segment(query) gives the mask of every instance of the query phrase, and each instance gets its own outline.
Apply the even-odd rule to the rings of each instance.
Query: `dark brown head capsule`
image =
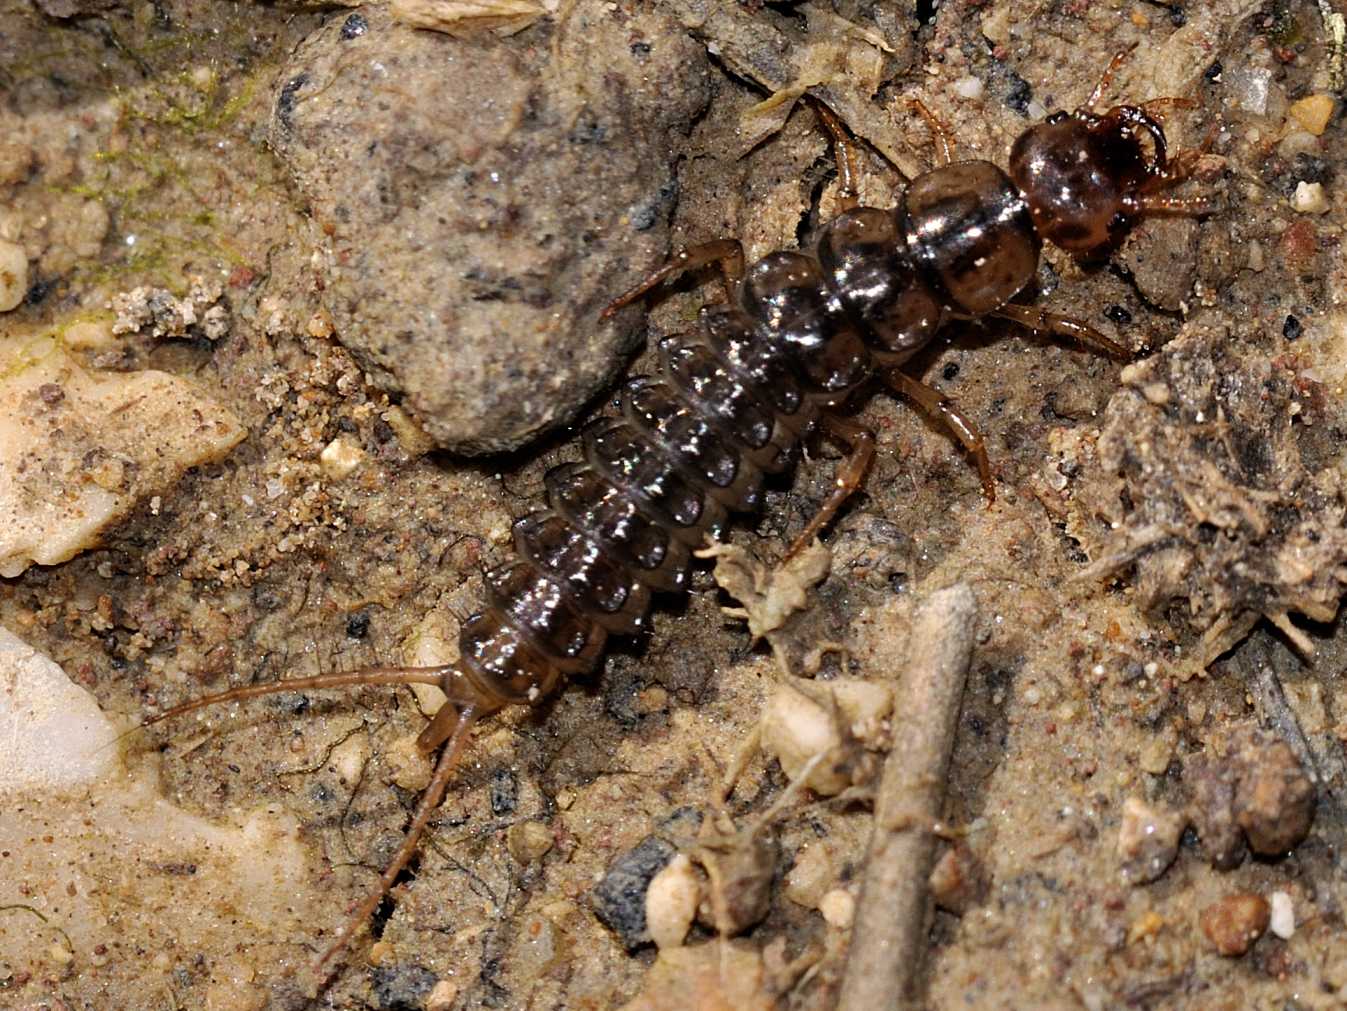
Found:
[[[1010,151],[1009,173],[1027,201],[1039,235],[1069,252],[1086,257],[1099,255],[1117,243],[1143,210],[1141,196],[1152,184],[1166,179],[1165,135],[1159,125],[1139,107],[1120,106],[1101,116],[1082,108],[1072,113],[1058,112],[1022,133]],[[1138,131],[1149,134],[1153,146],[1149,155]]]

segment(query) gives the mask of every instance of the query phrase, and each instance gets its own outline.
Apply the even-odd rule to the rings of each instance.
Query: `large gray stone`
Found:
[[[322,255],[323,296],[340,338],[385,389],[399,394],[438,443],[461,454],[510,450],[569,418],[619,371],[635,340],[636,309],[603,326],[595,318],[603,305],[666,256],[677,141],[709,100],[706,55],[672,22],[655,12],[629,14],[584,0],[559,21],[545,20],[510,39],[460,39],[401,26],[377,6],[335,17],[302,44],[278,83],[270,138],[311,210]]]

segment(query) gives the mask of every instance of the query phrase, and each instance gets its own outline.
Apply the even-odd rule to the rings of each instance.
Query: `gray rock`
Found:
[[[591,891],[591,905],[598,919],[615,933],[629,951],[651,941],[646,921],[645,898],[651,881],[673,858],[677,851],[676,846],[652,834],[642,840],[638,845],[617,857],[608,868],[603,879]]]
[[[619,371],[635,342],[636,308],[601,326],[598,310],[668,254],[667,220],[675,197],[676,142],[709,100],[706,55],[671,20],[653,11],[631,14],[583,0],[558,21],[547,20],[509,39],[459,39],[398,25],[379,7],[362,8],[359,32],[337,16],[303,43],[278,83],[270,135],[312,214],[321,254],[323,297],[341,338],[381,386],[399,395],[439,444],[460,453],[509,450],[568,420]]]

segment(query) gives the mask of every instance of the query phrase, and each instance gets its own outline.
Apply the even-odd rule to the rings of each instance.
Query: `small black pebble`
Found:
[[[46,299],[55,286],[55,280],[40,280],[33,283],[27,290],[24,297],[24,302],[29,305],[37,305]]]
[[[942,378],[947,381],[952,380],[958,375],[960,369],[958,364],[954,362],[948,362],[942,370]]]
[[[518,779],[511,770],[502,768],[493,773],[489,790],[491,813],[498,818],[515,812],[518,799]]]
[[[1186,23],[1186,15],[1183,8],[1176,4],[1169,7],[1169,13],[1171,24],[1175,27],[1183,27]]]
[[[906,572],[893,572],[888,577],[888,584],[891,590],[896,594],[900,594],[906,591],[908,577]]]
[[[1117,324],[1122,325],[1130,324],[1133,319],[1132,314],[1123,306],[1117,304],[1113,304],[1104,309],[1104,314],[1108,319]]]
[[[350,617],[346,625],[346,634],[349,638],[362,639],[367,635],[370,624],[370,619],[368,614],[364,612],[359,612]]]
[[[416,964],[395,964],[390,966],[380,966],[373,970],[371,982],[374,1006],[382,1011],[419,1011],[424,1005],[424,1000],[438,981],[438,975]]]
[[[1011,71],[1008,75],[1011,85],[1005,99],[1006,105],[1022,115],[1027,115],[1028,106],[1033,96],[1032,87],[1026,80]]]
[[[364,16],[358,13],[353,13],[346,18],[340,31],[340,38],[344,41],[348,41],[363,35],[368,29],[368,23]]]
[[[1219,81],[1223,72],[1223,66],[1219,60],[1212,63],[1204,73],[1204,78],[1210,83],[1215,83]]]
[[[1295,156],[1292,168],[1292,173],[1297,181],[1326,184],[1333,180],[1334,173],[1328,160],[1302,152]]]
[[[1303,326],[1296,316],[1292,315],[1287,315],[1285,319],[1282,332],[1285,339],[1293,341],[1300,337],[1303,331]]]
[[[645,912],[645,896],[651,881],[672,859],[677,851],[672,844],[655,836],[648,836],[634,848],[618,856],[589,895],[597,919],[615,933],[629,951],[649,941]]]

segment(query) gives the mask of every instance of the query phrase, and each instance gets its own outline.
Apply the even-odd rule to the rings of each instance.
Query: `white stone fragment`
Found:
[[[71,682],[61,667],[0,625],[0,755],[0,797],[24,788],[59,789],[92,781],[112,771],[117,763],[116,730],[99,709],[91,694]]]
[[[22,301],[28,289],[28,262],[23,248],[17,244],[9,241],[0,240],[0,311],[8,311],[17,307]]]
[[[662,950],[681,946],[694,919],[702,896],[701,878],[686,855],[679,853],[652,879],[646,893],[645,903],[647,926],[654,943]]]
[[[151,749],[137,753],[126,766],[116,727],[58,665],[0,628],[0,851],[4,856],[0,885],[0,908],[42,910],[41,918],[0,917],[0,945],[5,969],[16,974],[49,971],[54,961],[84,972],[100,958],[111,936],[153,937],[171,915],[177,940],[189,951],[235,949],[240,928],[258,943],[287,944],[324,909],[321,897],[319,864],[301,843],[297,820],[274,809],[257,809],[218,825],[182,810],[161,796],[156,782],[157,754]],[[146,978],[166,986],[171,957],[159,969],[147,959]],[[191,865],[191,874],[173,873],[171,868]]]
[[[1239,67],[1225,72],[1227,94],[1235,106],[1243,111],[1259,115],[1265,114],[1268,109],[1272,73],[1271,69],[1259,67]]]
[[[837,888],[828,892],[821,897],[818,908],[825,921],[831,926],[841,929],[849,928],[854,920],[855,906],[854,896],[847,890],[842,888]]]
[[[331,441],[320,453],[320,464],[325,475],[331,480],[339,480],[345,477],[358,467],[365,457],[364,451],[347,438],[339,436]]]
[[[1299,213],[1314,214],[1324,214],[1331,208],[1323,187],[1321,183],[1300,181],[1297,185],[1291,201],[1293,209]]]
[[[237,419],[191,381],[157,371],[101,374],[87,372],[49,336],[29,340],[0,340],[0,577],[15,577],[33,563],[48,565],[65,561],[96,542],[102,530],[131,510],[137,501],[172,484],[186,469],[222,457],[247,434]]]
[[[1287,892],[1278,890],[1271,893],[1269,897],[1270,913],[1270,929],[1277,936],[1283,939],[1290,939],[1294,934],[1296,925],[1293,902],[1291,897]]]
[[[952,86],[955,93],[961,97],[972,100],[980,98],[984,90],[982,82],[979,78],[969,75],[956,80]]]

